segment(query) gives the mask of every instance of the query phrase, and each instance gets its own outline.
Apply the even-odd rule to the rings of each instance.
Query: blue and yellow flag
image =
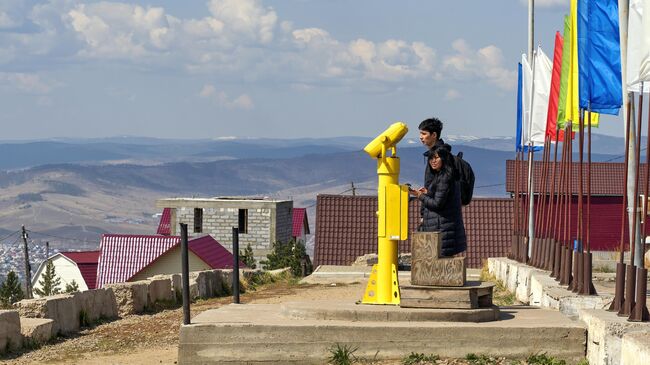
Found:
[[[578,32],[578,21],[577,0],[571,0],[570,4],[569,25],[569,30],[570,40],[568,50],[565,42],[565,52],[569,50],[569,64],[565,115],[566,121],[571,121],[573,131],[578,130],[580,117],[579,89]],[[591,113],[591,125],[598,128],[599,120],[599,115],[596,113]],[[585,125],[589,123],[588,119],[583,121]]]

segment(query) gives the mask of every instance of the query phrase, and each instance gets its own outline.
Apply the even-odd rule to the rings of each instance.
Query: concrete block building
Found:
[[[292,239],[293,221],[292,223],[293,204],[292,200],[276,200],[264,198],[220,197],[213,198],[173,198],[161,199],[156,202],[156,207],[166,210],[169,215],[169,235],[180,235],[179,227],[180,223],[188,224],[188,235],[195,236],[209,234],[232,252],[232,227],[241,227],[239,238],[240,249],[244,249],[250,243],[257,261],[264,259],[271,250],[273,242],[286,242]]]

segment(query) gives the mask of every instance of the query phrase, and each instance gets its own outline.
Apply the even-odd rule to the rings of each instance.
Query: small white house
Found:
[[[52,262],[54,266],[56,275],[60,280],[59,291],[64,292],[66,285],[76,281],[80,292],[91,289],[95,289],[96,285],[99,251],[86,251],[84,252],[63,252],[53,255],[49,258]],[[41,288],[40,282],[42,280],[45,273],[48,260],[45,260],[37,269],[32,279],[32,287],[34,291],[34,297],[39,297],[35,292],[36,288]]]

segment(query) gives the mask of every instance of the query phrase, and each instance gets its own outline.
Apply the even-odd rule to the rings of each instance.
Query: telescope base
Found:
[[[371,272],[361,304],[389,305],[400,305],[400,295],[397,272],[397,267],[393,264],[391,264],[391,283],[380,283],[378,279],[378,273],[380,269],[378,264],[374,264],[372,268]]]

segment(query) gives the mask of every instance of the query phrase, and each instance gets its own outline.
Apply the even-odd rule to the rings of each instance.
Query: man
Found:
[[[432,117],[421,122],[418,127],[419,129],[419,136],[421,143],[428,149],[424,154],[426,162],[428,159],[429,152],[435,147],[441,146],[451,151],[451,146],[445,143],[440,137],[443,126],[443,124],[439,119]],[[427,187],[431,183],[432,177],[431,170],[427,168],[429,164],[425,163],[424,183],[423,187]]]

